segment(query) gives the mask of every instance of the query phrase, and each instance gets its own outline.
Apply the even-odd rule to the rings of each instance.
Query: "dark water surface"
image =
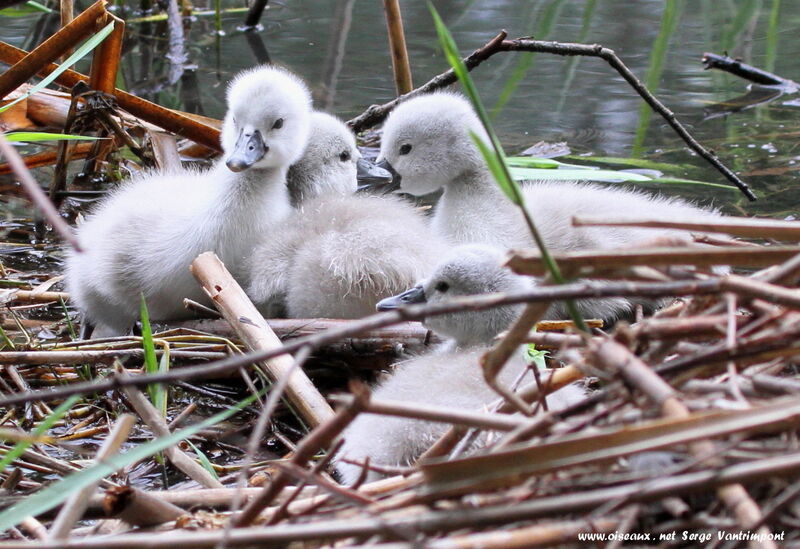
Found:
[[[700,60],[703,52],[726,53],[790,79],[800,80],[800,2],[769,0],[644,0],[629,2],[606,0],[442,0],[434,2],[464,54],[480,46],[504,28],[511,37],[524,36],[568,42],[599,43],[615,50],[625,62],[704,144],[717,151],[724,161],[750,183],[761,199],[751,205],[739,193],[674,185],[668,191],[714,203],[732,213],[765,214],[783,217],[793,215],[800,198],[795,182],[800,154],[796,146],[800,128],[800,97],[789,95],[733,113],[720,112],[717,104],[747,93],[747,82],[718,71],[704,71]],[[165,22],[131,22],[138,4],[117,4],[118,11],[128,22],[122,78],[127,89],[165,105],[220,118],[224,111],[224,85],[236,71],[267,60],[285,65],[303,76],[312,88],[317,106],[349,119],[369,105],[392,99],[394,91],[382,6],[378,0],[287,0],[269,3],[260,32],[245,33],[236,29],[244,21],[244,12],[223,15],[223,37],[214,33],[214,17],[195,17],[188,25],[186,52],[192,69],[170,75]],[[680,165],[668,175],[724,183],[722,176],[693,156],[661,118],[651,112],[615,72],[600,59],[559,57],[543,54],[500,53],[473,72],[485,102],[495,113],[496,127],[510,154],[539,141],[566,141],[574,153],[595,156],[637,157]],[[402,1],[402,6],[415,85],[447,69],[425,1]],[[40,39],[42,30],[57,24],[57,16],[35,15],[0,19],[0,39],[28,49]],[[243,3],[223,1],[223,8],[241,8]]]

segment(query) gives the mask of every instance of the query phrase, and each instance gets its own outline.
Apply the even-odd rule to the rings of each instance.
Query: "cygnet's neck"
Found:
[[[215,207],[220,213],[239,219],[242,214],[247,213],[251,216],[264,207],[278,215],[288,215],[289,211],[288,200],[288,194],[285,183],[287,167],[263,168],[253,168],[234,173],[229,170],[224,164],[220,163],[216,168],[215,179],[217,183],[215,197],[217,203]]]
[[[236,173],[230,171],[222,162],[209,175],[214,177],[214,191],[207,209],[203,230],[214,232],[217,245],[217,253],[226,264],[241,265],[241,260],[249,254],[257,241],[273,227],[291,214],[288,192],[285,184],[287,168],[251,169]],[[240,273],[231,270],[235,276],[240,277]]]
[[[437,204],[432,223],[435,231],[444,236],[453,244],[482,243],[504,247],[511,247],[516,228],[510,226],[519,215],[510,201],[504,195],[488,170],[477,169],[463,173],[447,185],[443,195]]]

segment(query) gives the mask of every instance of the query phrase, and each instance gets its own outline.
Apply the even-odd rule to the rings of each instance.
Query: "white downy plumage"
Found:
[[[206,302],[204,294],[188,270],[191,262],[201,252],[215,251],[234,275],[241,280],[245,272],[243,264],[258,240],[271,232],[291,211],[285,182],[287,170],[301,155],[308,139],[311,99],[307,88],[301,80],[287,71],[274,67],[261,67],[238,74],[228,89],[228,110],[222,130],[223,159],[208,171],[185,170],[175,173],[151,172],[137,175],[101,203],[77,231],[84,253],[71,253],[67,260],[67,286],[74,302],[83,312],[86,320],[98,326],[101,334],[125,333],[139,317],[140,292],[144,295],[151,317],[156,320],[174,319],[188,316],[182,302],[184,297]]]

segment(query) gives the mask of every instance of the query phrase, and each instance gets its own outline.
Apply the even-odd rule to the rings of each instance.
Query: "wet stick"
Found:
[[[67,25],[54,34],[21,59],[13,62],[12,66],[0,75],[0,100],[42,70],[49,64],[57,60],[80,42],[87,38],[95,31],[99,20],[105,13],[106,0],[98,0]]]
[[[244,292],[214,253],[206,252],[197,257],[190,267],[193,274],[210,298],[246,345],[251,349],[258,352],[270,351],[281,348],[282,344]],[[334,414],[332,409],[301,369],[296,369],[291,375],[287,388],[288,399],[305,422],[314,427],[331,418]],[[263,364],[273,381],[279,379],[293,366],[294,359],[286,354],[273,356]]]
[[[114,89],[112,93],[120,106],[133,115],[166,130],[170,131],[180,136],[188,138],[213,150],[220,151],[221,147],[219,140],[220,130],[208,124],[208,119],[198,120],[188,114],[169,109],[118,89]],[[14,47],[0,41],[0,62],[11,64],[15,64],[27,58],[28,52]],[[80,81],[88,81],[90,77],[71,70],[66,70],[54,80],[59,85],[70,88]],[[57,68],[55,64],[36,65],[34,74],[49,74]]]
[[[384,0],[383,2],[388,34],[392,65],[396,89],[398,96],[408,93],[413,89],[412,79],[400,7],[399,0]]]

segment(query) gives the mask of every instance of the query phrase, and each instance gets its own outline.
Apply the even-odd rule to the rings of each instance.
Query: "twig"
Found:
[[[520,345],[531,329],[542,317],[550,306],[550,302],[540,302],[527,305],[520,316],[511,327],[503,339],[481,356],[480,361],[483,376],[489,386],[517,410],[527,416],[531,416],[533,412],[524,400],[508,388],[504,387],[498,383],[497,377],[508,360],[518,349]]]
[[[35,180],[25,165],[24,161],[17,151],[6,139],[4,133],[0,130],[0,151],[14,171],[20,182],[34,204],[39,210],[47,221],[73,249],[79,252],[82,251],[77,239],[72,230],[61,217],[47,196]]]
[[[365,408],[362,413],[369,413],[448,423],[491,430],[508,431],[529,423],[528,422],[508,415],[486,413],[459,409],[431,404],[411,403],[395,400],[372,400]],[[332,395],[328,398],[333,402],[344,405],[350,405],[354,398],[350,395]]]
[[[595,360],[595,364],[602,368],[619,374],[628,382],[640,390],[651,400],[659,406],[664,417],[679,419],[686,419],[691,417],[690,411],[677,397],[673,389],[656,373],[621,344],[611,340],[592,342],[589,346],[589,353]],[[733,514],[744,527],[752,527],[761,523],[762,512],[741,484],[733,483],[717,486],[717,494]],[[723,464],[717,455],[714,443],[707,439],[689,443],[689,451],[696,458],[719,466]],[[759,546],[764,547],[777,547],[774,543],[769,541],[770,530],[765,526],[761,526],[757,532],[767,537]]]
[[[558,253],[553,256],[563,270],[569,273],[583,273],[602,272],[636,266],[660,266],[683,265],[709,266],[720,265],[759,267],[769,266],[792,258],[800,253],[800,246],[771,246],[754,248],[720,248],[698,247],[664,248],[643,248],[608,250],[594,250]],[[535,250],[513,251],[506,264],[517,274],[539,276],[547,272],[541,258]]]
[[[428,81],[428,82],[412,91],[382,105],[372,105],[364,113],[346,122],[356,134],[383,121],[398,104],[411,98],[443,88],[456,82],[457,78],[455,72],[451,69]],[[501,45],[508,34],[504,31],[501,32],[484,45],[465,58],[464,63],[469,71],[491,56],[501,50]]]
[[[294,465],[302,466],[321,450],[328,447],[331,443],[364,408],[369,401],[369,392],[363,385],[351,383],[351,391],[355,397],[352,403],[338,411],[335,415],[319,425],[301,441],[290,461]],[[272,501],[290,480],[290,475],[283,471],[279,471],[262,493],[251,501],[240,514],[236,515],[233,520],[235,526],[242,527],[251,524],[262,510]],[[234,530],[231,535],[235,534]]]
[[[639,217],[641,216],[619,216],[612,218],[597,216],[581,216],[572,218],[572,225],[577,227],[582,226],[629,226],[723,233],[741,237],[762,238],[772,238],[790,240],[800,240],[800,223],[796,221],[789,221],[740,217],[725,217],[716,219],[702,220],[659,219]]]
[[[96,482],[92,483],[72,494],[62,507],[49,532],[48,540],[65,540],[69,538],[69,534],[74,525],[83,515],[97,486]],[[127,438],[135,422],[135,418],[129,414],[123,414],[116,421],[112,430],[105,440],[96,457],[96,461],[100,462],[117,453]]]
[[[647,283],[619,282],[609,283],[599,283],[588,281],[554,287],[547,287],[507,294],[493,294],[455,299],[447,303],[409,306],[396,311],[378,314],[348,323],[340,328],[336,328],[322,333],[293,340],[278,348],[249,353],[189,369],[173,369],[169,371],[124,378],[116,376],[101,380],[56,387],[49,390],[0,396],[0,407],[40,400],[45,401],[57,400],[73,394],[100,392],[131,386],[143,386],[153,383],[161,383],[222,375],[258,362],[294,352],[306,346],[315,349],[344,338],[407,321],[422,319],[426,317],[470,310],[481,310],[506,305],[538,301],[636,296],[655,297],[715,294],[721,290],[722,282],[718,278],[705,280]]]
[[[674,113],[665,107],[656,97],[651,94],[637,77],[630,71],[613,50],[599,45],[573,44],[524,39],[503,41],[503,49],[507,51],[523,51],[549,53],[558,55],[599,57],[613,67],[634,89],[651,108],[661,116],[686,143],[697,154],[711,164],[732,183],[737,186],[749,200],[753,201],[757,199],[746,183],[720,162],[715,153],[706,149],[696,141],[678,120]]]
[[[141,392],[133,387],[126,387],[122,389],[125,395],[140,417],[148,426],[155,437],[162,437],[169,436],[170,432],[166,423],[157,410]],[[207,488],[223,488],[222,484],[205,469],[180,449],[176,444],[164,450],[164,453],[173,465],[199,484]],[[118,374],[121,378],[130,377],[120,366]]]
[[[140,349],[117,349],[111,350],[67,351],[36,351],[0,352],[0,364],[25,364],[32,365],[55,364],[77,364],[108,361],[118,357],[127,357],[140,358],[144,356],[144,351]],[[220,352],[169,350],[170,356],[173,360],[180,358],[206,360],[224,358],[228,354]],[[157,356],[163,355],[163,349],[159,348],[155,350]]]
[[[598,45],[553,42],[525,39],[505,40],[506,35],[505,30],[485,45],[463,60],[469,70],[499,51],[521,51],[547,53],[565,56],[581,56],[598,57],[604,60],[624,78],[654,111],[663,117],[666,121],[691,149],[708,162],[727,179],[739,188],[749,200],[757,200],[748,185],[721,162],[713,151],[709,151],[697,142],[678,120],[674,114],[652,95],[611,49]],[[360,115],[347,122],[356,133],[381,122],[396,105],[408,99],[446,86],[457,81],[451,69],[434,78],[422,86],[394,100],[379,106],[373,105]]]
[[[306,524],[287,524],[270,527],[238,528],[231,534],[231,546],[297,543],[305,540],[340,539],[354,536],[365,537],[384,532],[387,527],[412,527],[424,533],[448,532],[465,528],[476,528],[525,520],[565,513],[573,513],[593,509],[611,500],[625,498],[632,502],[647,502],[660,500],[679,492],[700,493],[716,486],[738,482],[753,482],[780,475],[795,475],[800,469],[800,453],[794,452],[717,469],[695,472],[650,480],[644,484],[630,483],[623,485],[535,498],[510,505],[506,502],[478,508],[461,508],[437,511],[415,509],[413,514],[379,521],[374,519],[354,518],[347,520],[336,519]],[[3,549],[101,549],[120,549],[146,546],[152,549],[192,549],[211,548],[222,540],[222,531],[203,532],[177,532],[155,539],[152,533],[123,534],[113,537],[96,537],[67,542],[62,545],[37,542],[3,542]]]
[[[709,52],[705,52],[702,58],[702,62],[706,70],[711,69],[718,69],[732,74],[758,84],[768,86],[784,86],[792,88],[796,91],[800,85],[790,80],[732,58],[726,55],[724,56]]]
[[[269,0],[251,0],[250,6],[244,24],[246,30],[254,30],[259,25],[263,12],[267,6]]]
[[[114,487],[107,490],[103,497],[102,506],[106,516],[116,518],[132,526],[145,527],[153,526],[175,520],[186,513],[183,509],[161,498],[155,497],[149,492],[128,486]]]

